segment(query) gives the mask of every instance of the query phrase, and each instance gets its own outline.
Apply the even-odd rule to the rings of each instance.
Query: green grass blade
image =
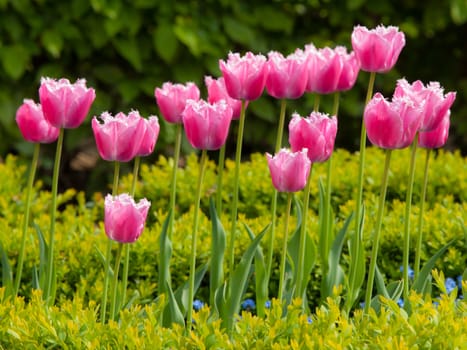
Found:
[[[210,262],[210,302],[212,306],[214,303],[216,290],[223,284],[224,278],[224,272],[223,268],[226,245],[226,233],[218,216],[216,210],[214,201],[211,197],[210,202],[210,212],[212,227],[212,241],[211,252],[212,254]]]
[[[172,243],[168,234],[168,229],[172,214],[170,210],[163,224],[161,232],[159,242],[160,244],[159,261],[158,282],[159,294],[168,294],[167,286],[171,286],[170,267],[170,262],[172,254]]]

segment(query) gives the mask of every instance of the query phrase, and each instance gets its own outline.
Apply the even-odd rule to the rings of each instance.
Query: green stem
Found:
[[[122,295],[121,300],[123,304],[126,299],[126,294],[128,283],[129,266],[130,260],[130,251],[131,245],[126,243],[124,251],[124,260],[122,280]],[[133,197],[135,196],[136,189],[139,170],[141,159],[139,156],[135,158],[133,170],[132,186],[129,194]]]
[[[356,204],[355,219],[355,231],[352,238],[355,249],[355,253],[354,256],[350,256],[350,273],[349,289],[351,293],[354,293],[356,288],[356,279],[358,272],[355,264],[352,264],[352,259],[358,257],[360,253],[360,249],[364,249],[362,240],[361,229],[361,224],[363,220],[360,219],[362,215],[363,195],[364,165],[365,167],[366,138],[367,138],[365,125],[362,117],[360,141],[360,145],[359,154],[360,156],[359,163],[358,182]],[[372,71],[370,74],[366,98],[365,101],[365,106],[368,104],[372,97],[376,73]]]
[[[422,233],[424,210],[428,181],[428,177],[429,161],[431,153],[431,149],[426,149],[426,154],[424,172],[423,186],[422,188],[420,208],[418,227],[418,238],[417,242],[415,259],[414,270],[414,279],[416,279],[418,275],[420,268],[421,253],[423,232]]]
[[[113,288],[113,292],[110,317],[111,320],[115,320],[115,318],[117,311],[117,304],[118,278],[120,265],[122,254],[123,247],[123,243],[119,243],[118,245],[116,258],[115,261],[114,271]]]
[[[207,150],[203,150],[201,156],[199,174],[198,180],[195,206],[194,211],[193,227],[190,260],[189,290],[188,298],[187,313],[187,319],[186,330],[189,331],[191,330],[192,322],[193,302],[194,298],[195,276],[196,260],[197,240],[199,217],[199,212],[201,196],[202,185],[206,166],[207,154]]]
[[[239,190],[239,177],[240,167],[242,148],[243,139],[243,135],[245,120],[245,101],[242,100],[240,117],[239,122],[237,140],[235,161],[234,184],[233,198],[231,218],[231,233],[230,237],[229,258],[229,274],[232,274],[234,269],[234,258],[236,229],[237,219],[238,202]]]
[[[403,282],[404,280],[403,297],[404,301],[408,302],[409,286],[409,274],[408,270],[409,264],[410,236],[410,219],[412,200],[414,178],[415,170],[416,154],[418,139],[418,133],[417,133],[411,147],[411,157],[410,162],[408,182],[408,186],[406,194],[404,229],[403,234]]]
[[[30,169],[27,185],[27,189],[25,207],[25,214],[23,222],[22,233],[21,245],[18,260],[14,292],[16,296],[19,290],[21,279],[24,261],[25,246],[26,242],[27,231],[29,224],[31,197],[32,196],[35,174],[37,167],[40,150],[40,143],[35,143],[34,148],[33,156]]]
[[[295,297],[303,298],[304,289],[306,288],[305,282],[305,278],[303,269],[305,258],[306,249],[307,227],[307,222],[309,202],[313,164],[311,164],[309,175],[307,181],[304,192],[304,201],[303,214],[302,221],[300,229],[299,246],[299,260],[297,268],[297,280],[295,290]]]
[[[268,252],[266,269],[266,273],[267,285],[269,285],[270,278],[272,269],[273,256],[274,252],[275,232],[276,228],[276,216],[277,206],[278,192],[274,187],[271,209],[272,214],[271,223],[270,235],[268,245]],[[282,145],[282,138],[284,130],[285,118],[287,101],[286,99],[282,99],[279,119],[279,123],[277,131],[275,150],[276,153],[281,149]],[[257,307],[259,308],[263,306],[262,305]]]
[[[49,300],[52,296],[52,285],[54,265],[54,254],[55,228],[57,207],[57,203],[58,181],[60,168],[61,156],[63,145],[64,133],[64,129],[60,128],[56,149],[54,165],[52,183],[52,193],[51,216],[49,236],[49,244],[47,264],[47,271],[46,275],[47,277],[44,296],[46,301],[51,304],[53,304],[53,300]]]
[[[280,265],[280,273],[279,286],[278,297],[279,301],[283,302],[283,294],[285,274],[285,269],[287,254],[288,233],[289,229],[289,222],[293,193],[289,192],[287,196],[286,216],[284,237],[283,240],[282,253]]]
[[[314,100],[314,104],[313,111],[317,112],[319,110],[320,100],[320,94],[317,94],[316,92]]]
[[[174,154],[174,161],[172,173],[172,179],[171,183],[170,196],[169,209],[172,214],[170,218],[168,234],[169,239],[172,239],[172,237],[174,226],[175,209],[176,197],[176,189],[177,173],[180,154],[182,137],[183,133],[182,125],[180,122],[176,127],[176,134]]]
[[[110,275],[110,265],[112,244],[112,240],[108,238],[107,243],[105,259],[104,282],[104,290],[102,295],[101,304],[101,323],[105,324],[106,319],[107,303],[108,291],[108,287]],[[112,189],[112,196],[116,195],[118,191],[118,187],[120,167],[120,163],[116,160],[114,163],[114,175]]]
[[[367,314],[369,310],[371,302],[376,266],[381,231],[382,221],[384,210],[385,200],[388,181],[389,169],[390,161],[392,150],[388,149],[386,152],[385,162],[380,192],[376,222],[375,230],[372,242],[372,251],[369,270],[368,276],[364,310],[365,314]]]
[[[219,216],[220,217],[222,210],[222,193],[223,177],[225,161],[226,145],[227,144],[224,144],[219,151],[218,167],[217,174],[217,183],[216,204],[216,209]]]

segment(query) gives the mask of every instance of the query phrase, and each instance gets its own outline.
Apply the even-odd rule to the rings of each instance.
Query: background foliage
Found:
[[[437,80],[449,91],[454,90],[458,92],[452,115],[453,124],[449,147],[461,148],[465,155],[467,144],[464,136],[467,131],[467,81],[465,41],[467,14],[466,0],[428,1],[404,0],[393,1],[343,0],[256,1],[234,0],[179,1],[127,0],[0,0],[0,157],[11,152],[29,154],[33,149],[22,141],[14,121],[15,112],[24,97],[36,99],[41,76],[77,78],[86,78],[89,85],[96,88],[97,96],[90,115],[98,115],[106,109],[113,113],[138,109],[143,115],[158,114],[154,98],[154,89],[166,81],[181,82],[194,81],[203,89],[203,75],[219,76],[218,60],[226,58],[229,51],[265,53],[275,49],[286,54],[311,42],[317,47],[343,45],[350,47],[350,35],[354,25],[359,24],[374,27],[380,24],[399,26],[406,34],[407,43],[394,70],[376,80],[376,90],[390,95],[398,78],[405,77],[410,81],[420,79],[425,82]],[[97,157],[88,117],[85,127],[67,133],[65,152],[63,187],[73,186],[79,188],[106,174],[106,165],[100,165],[91,176],[88,171],[96,166]],[[279,109],[276,101],[266,96],[250,104],[245,135],[246,152],[270,151],[274,142],[274,132]],[[361,72],[355,89],[342,95],[340,117],[344,120],[335,145],[352,151],[357,147],[365,92],[368,76]],[[173,129],[164,123],[157,151],[170,155],[173,136]],[[290,103],[288,115],[295,110],[304,115],[312,109],[311,95]],[[323,98],[322,111],[330,112],[331,99]],[[43,172],[50,168],[50,162],[42,162]],[[227,151],[230,155],[235,147],[228,147]],[[53,151],[44,147],[45,155]]]

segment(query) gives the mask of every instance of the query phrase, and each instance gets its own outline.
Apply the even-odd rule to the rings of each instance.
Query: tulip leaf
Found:
[[[420,271],[413,284],[412,289],[417,292],[423,294],[428,292],[429,288],[431,288],[431,283],[429,283],[431,280],[431,272],[437,260],[454,242],[454,240],[452,240],[441,248],[428,260]]]
[[[215,295],[216,290],[222,285],[224,278],[223,263],[224,265],[224,257],[226,246],[226,234],[221,222],[217,214],[214,201],[211,196],[210,203],[210,212],[212,228],[212,241],[211,250],[212,254],[210,264],[210,301],[212,305]]]
[[[266,274],[266,264],[263,252],[261,246],[258,246],[255,255],[254,269],[255,273],[255,280],[256,290],[255,288],[257,311],[258,315],[260,316],[264,315],[265,309],[265,304],[267,300],[268,296],[268,280]],[[255,238],[255,235],[249,226],[245,223],[245,227],[252,242]]]
[[[46,242],[43,234],[41,230],[37,224],[33,223],[38,236],[39,246],[39,266],[38,270],[39,278],[38,283],[35,288],[39,289],[44,290],[46,280],[48,255],[48,246]]]
[[[187,280],[184,284],[177,289],[174,294],[176,300],[183,315],[185,315],[188,309],[189,305],[189,281]],[[208,269],[208,264],[206,263],[196,269],[195,273],[195,277],[194,296],[198,290],[202,280]]]
[[[168,327],[172,326],[173,323],[179,324],[183,326],[185,322],[183,314],[180,309],[177,301],[170,285],[166,282],[165,289],[167,292],[168,299],[167,304],[163,312],[163,320],[162,322],[163,326]]]
[[[6,252],[3,247],[3,245],[0,241],[0,250],[2,269],[2,284],[6,289],[6,295],[9,295],[13,293],[13,276],[10,264]]]
[[[167,285],[171,286],[170,269],[170,262],[172,254],[172,243],[168,235],[168,228],[172,213],[170,210],[163,224],[159,240],[160,251],[159,254],[159,265],[158,278],[159,294],[167,294],[167,291],[165,287]]]

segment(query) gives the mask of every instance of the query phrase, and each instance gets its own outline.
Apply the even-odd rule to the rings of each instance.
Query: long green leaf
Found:
[[[38,289],[44,290],[45,285],[46,281],[46,273],[48,257],[48,246],[46,242],[43,234],[41,230],[38,225],[34,223],[33,225],[35,229],[38,236],[39,246],[39,265],[38,272],[39,276],[38,285]]]
[[[234,315],[238,313],[240,308],[240,302],[245,290],[248,278],[251,268],[251,264],[259,244],[261,240],[269,228],[269,224],[262,232],[255,237],[245,252],[236,268],[232,274],[229,282],[231,286],[231,292],[227,300],[228,315],[227,320],[223,320],[227,323],[227,328],[230,329],[233,325],[233,321]]]
[[[321,297],[324,299],[332,294],[334,286],[337,286],[343,283],[344,277],[344,271],[339,263],[342,251],[347,235],[348,228],[352,219],[353,215],[350,215],[345,221],[343,226],[337,235],[334,240],[331,248],[328,255],[328,270],[323,281],[321,289]]]
[[[98,256],[102,263],[104,268],[106,265],[106,258],[105,256],[100,249],[96,246],[94,246],[98,254]],[[111,280],[113,277],[113,269],[109,264],[109,279]]]
[[[187,281],[177,289],[174,294],[176,300],[183,315],[185,315],[189,307],[193,306],[188,305],[189,301],[189,281]],[[201,284],[201,282],[205,275],[208,269],[208,264],[206,263],[196,269],[195,274],[195,278],[194,295]]]
[[[174,323],[184,326],[185,322],[183,314],[180,309],[178,303],[170,285],[167,282],[165,288],[167,292],[168,299],[167,304],[163,312],[163,320],[162,322],[164,327],[170,327]]]
[[[323,183],[321,177],[318,182],[319,193],[318,224],[319,239],[318,244],[320,253],[321,261],[321,265],[323,276],[327,275],[328,268],[330,268],[328,264],[329,260],[328,258],[329,252],[329,242],[330,238],[327,231],[326,227],[327,227],[326,223],[329,222],[329,213],[325,209],[325,191]]]
[[[170,262],[172,254],[172,243],[168,235],[168,228],[172,213],[170,209],[169,212],[163,224],[161,232],[159,241],[160,245],[159,261],[158,282],[158,286],[159,294],[167,294],[168,292],[165,286],[171,286],[170,267]]]
[[[6,295],[12,295],[13,293],[13,277],[10,263],[9,262],[6,252],[3,247],[3,245],[0,241],[0,249],[2,268],[2,284],[6,289]]]
[[[432,268],[433,269],[437,259],[454,243],[454,239],[445,245],[441,248],[426,262],[413,284],[411,289],[419,293],[423,294],[428,292],[428,287],[431,286],[430,280]]]
[[[254,269],[255,273],[255,279],[256,291],[255,289],[256,298],[257,312],[259,316],[264,316],[265,310],[265,304],[267,300],[268,296],[268,281],[266,277],[266,265],[264,255],[261,246],[258,246],[255,255]],[[252,242],[255,238],[254,234],[247,224],[245,224],[245,227]]]
[[[211,252],[212,254],[210,262],[210,301],[211,305],[214,304],[216,290],[221,286],[224,280],[224,272],[223,268],[226,245],[226,234],[221,222],[217,214],[214,201],[211,197],[210,202],[210,212],[212,227],[212,241]]]

